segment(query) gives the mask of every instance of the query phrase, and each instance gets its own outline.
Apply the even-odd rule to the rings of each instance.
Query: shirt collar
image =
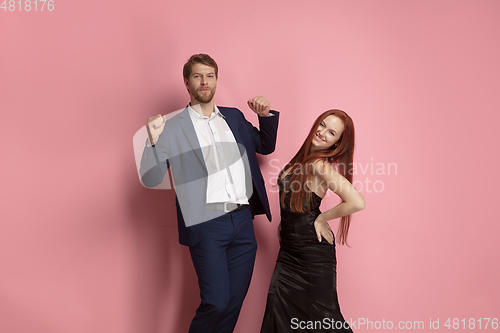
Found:
[[[212,116],[208,117],[201,115],[192,108],[190,104],[188,106],[188,110],[193,124],[196,124],[198,120],[203,119],[212,119],[216,116],[221,116],[222,118],[226,118],[225,117],[220,111],[216,105],[214,103],[214,112],[210,115]]]

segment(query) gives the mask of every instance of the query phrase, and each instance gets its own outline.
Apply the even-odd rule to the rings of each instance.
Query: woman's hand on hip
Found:
[[[332,231],[327,221],[323,221],[322,218],[322,214],[321,214],[315,219],[314,224],[315,229],[318,239],[320,243],[323,237],[329,244],[333,244],[334,236]]]

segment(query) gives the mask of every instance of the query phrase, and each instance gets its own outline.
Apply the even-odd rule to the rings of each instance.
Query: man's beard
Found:
[[[209,103],[213,98],[215,93],[215,89],[211,89],[209,88],[210,91],[209,94],[203,94],[203,95],[197,91],[194,92],[193,96],[195,99],[196,100],[201,103]]]

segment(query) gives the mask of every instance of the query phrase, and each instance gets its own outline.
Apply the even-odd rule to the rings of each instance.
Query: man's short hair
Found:
[[[183,68],[183,77],[188,80],[192,72],[192,66],[199,63],[209,66],[214,68],[216,78],[218,78],[218,66],[214,59],[209,56],[210,55],[204,54],[195,54],[194,56],[193,54],[185,64]]]

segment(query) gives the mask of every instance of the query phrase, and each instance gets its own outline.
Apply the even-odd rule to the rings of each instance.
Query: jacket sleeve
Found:
[[[169,167],[169,159],[167,135],[165,135],[166,126],[163,133],[160,135],[157,143],[153,146],[148,147],[147,142],[146,142],[141,161],[140,171],[142,183],[147,187],[154,187],[162,183],[164,177]]]
[[[277,138],[277,134],[279,119],[279,112],[277,111],[271,110],[270,113],[273,114],[268,117],[259,117],[259,129],[258,129],[245,119],[245,124],[250,131],[253,142],[257,153],[264,155],[270,154],[274,152]]]

